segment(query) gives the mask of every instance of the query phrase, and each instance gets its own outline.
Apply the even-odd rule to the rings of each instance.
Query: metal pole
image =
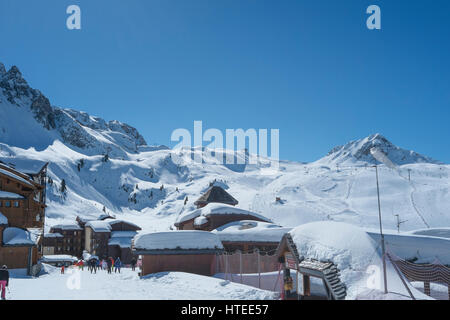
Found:
[[[242,259],[242,251],[239,251],[240,255],[240,272],[241,284],[243,284],[243,272],[242,268],[243,270]]]
[[[258,255],[258,288],[261,289],[261,268],[260,253],[259,249],[256,249],[256,251]]]
[[[386,264],[385,249],[385,243],[384,236],[382,228],[381,207],[380,198],[379,179],[378,178],[378,169],[377,165],[375,165],[376,173],[377,193],[378,202],[379,220],[380,234],[381,238],[382,254],[383,267],[384,283],[384,291],[386,295],[388,293],[387,284]]]

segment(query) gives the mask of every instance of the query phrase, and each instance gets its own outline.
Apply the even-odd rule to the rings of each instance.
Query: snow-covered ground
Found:
[[[189,300],[219,300],[224,299],[245,300],[277,299],[279,294],[215,278],[176,272],[156,274],[140,279],[137,274],[129,269],[122,269],[120,274],[116,273],[109,274],[105,271],[99,271],[95,274],[91,274],[86,267],[83,272],[76,269],[67,269],[64,275],[60,274],[59,268],[45,266],[49,273],[36,278],[27,278],[20,273],[10,280],[10,293],[7,299],[18,300],[40,300],[44,299],[59,300]]]

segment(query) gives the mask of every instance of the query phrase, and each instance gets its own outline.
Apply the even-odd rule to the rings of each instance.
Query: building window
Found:
[[[5,207],[11,207],[11,202],[9,201],[5,201]]]
[[[14,207],[17,208],[20,206],[19,201],[14,201]]]
[[[2,207],[2,201],[0,201],[0,207]],[[0,185],[0,187],[1,187],[1,186]]]

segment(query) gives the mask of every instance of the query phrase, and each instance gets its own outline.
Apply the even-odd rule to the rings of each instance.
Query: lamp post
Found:
[[[376,173],[377,194],[378,203],[379,223],[381,241],[382,253],[383,272],[384,280],[384,291],[386,295],[388,293],[387,284],[386,263],[385,243],[383,231],[382,226],[381,207],[380,198],[379,182],[378,175],[378,167],[379,166],[375,165]]]
[[[387,285],[386,262],[385,241],[382,226],[381,208],[379,183],[378,166],[375,164],[376,174],[377,194],[378,202],[379,224],[381,241],[382,251],[383,272],[384,278],[384,291],[386,295],[388,292]],[[392,169],[397,169],[396,165],[379,149],[374,147],[370,151],[373,157],[378,161],[384,164],[388,167]]]

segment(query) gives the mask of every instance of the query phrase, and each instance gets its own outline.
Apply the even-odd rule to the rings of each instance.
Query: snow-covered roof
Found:
[[[137,251],[142,250],[149,250],[147,251],[157,250],[223,250],[223,246],[219,238],[216,234],[204,231],[173,231],[169,232],[150,233],[138,235],[135,239],[134,247]]]
[[[9,228],[6,228],[3,233],[3,243],[8,246],[34,246],[36,240],[32,233],[26,230],[21,229],[13,227]]]
[[[107,223],[109,223],[110,226],[120,223],[124,223],[137,228],[140,229],[140,227],[133,223],[127,221],[121,220],[108,220]]]
[[[268,222],[272,222],[269,219],[257,213],[242,209],[229,205],[217,203],[212,203],[202,208],[193,210],[180,215],[177,219],[176,223],[180,223],[194,219],[201,216],[207,217],[213,215],[229,214],[242,215],[247,215],[255,217]]]
[[[141,228],[137,225],[133,223],[127,221],[121,220],[104,220],[100,221],[96,220],[94,221],[90,221],[86,223],[86,227],[89,227],[96,232],[111,232],[112,228],[112,226],[118,223],[125,223],[131,226],[135,227],[140,230]]]
[[[133,238],[136,236],[137,232],[133,231],[115,231],[111,233],[111,237],[108,243],[108,245],[112,246],[116,245],[122,248],[131,248]]]
[[[8,225],[8,220],[6,216],[4,216],[0,211],[0,225]]]
[[[244,221],[231,222],[212,231],[218,235],[221,241],[230,242],[273,242],[277,243],[280,242],[284,235],[289,232],[292,228],[286,228],[275,224],[256,221],[248,220],[242,220]]]
[[[39,260],[44,263],[59,262],[77,262],[78,260],[78,258],[68,255],[45,255]]]
[[[340,269],[341,277],[341,281],[347,285],[347,299],[353,299],[362,288],[367,288],[368,281],[374,269],[378,270],[382,270],[382,263],[380,247],[362,228],[344,223],[327,221],[309,223],[298,226],[289,232],[296,246],[299,255],[309,259],[315,259],[321,261],[331,261]],[[388,261],[387,266],[387,271],[389,287],[389,291],[403,294],[408,296],[408,293],[397,274],[392,264]],[[378,282],[374,284],[378,290],[382,290],[382,277],[380,277]],[[416,297],[423,295],[411,286],[410,287]]]
[[[60,224],[52,226],[52,229],[71,230],[82,230],[82,229],[78,224],[74,223],[63,223],[65,224]]]
[[[26,184],[32,187],[33,187],[33,184],[29,181],[11,172],[0,168],[0,174],[5,174],[3,175],[9,176],[9,177]]]
[[[23,196],[15,193],[3,191],[0,191],[0,198],[9,199],[26,199]]]
[[[133,238],[123,237],[115,237],[117,238],[113,238],[109,239],[108,244],[110,246],[118,246],[121,248],[131,248]]]
[[[129,237],[133,238],[134,237],[138,234],[137,233],[136,231],[113,231],[111,234],[111,238]]]
[[[111,232],[111,224],[106,221],[91,221],[86,224],[86,227],[90,227],[93,231],[98,232]]]
[[[59,233],[45,233],[44,236],[44,238],[64,238],[62,237],[64,236]]]

